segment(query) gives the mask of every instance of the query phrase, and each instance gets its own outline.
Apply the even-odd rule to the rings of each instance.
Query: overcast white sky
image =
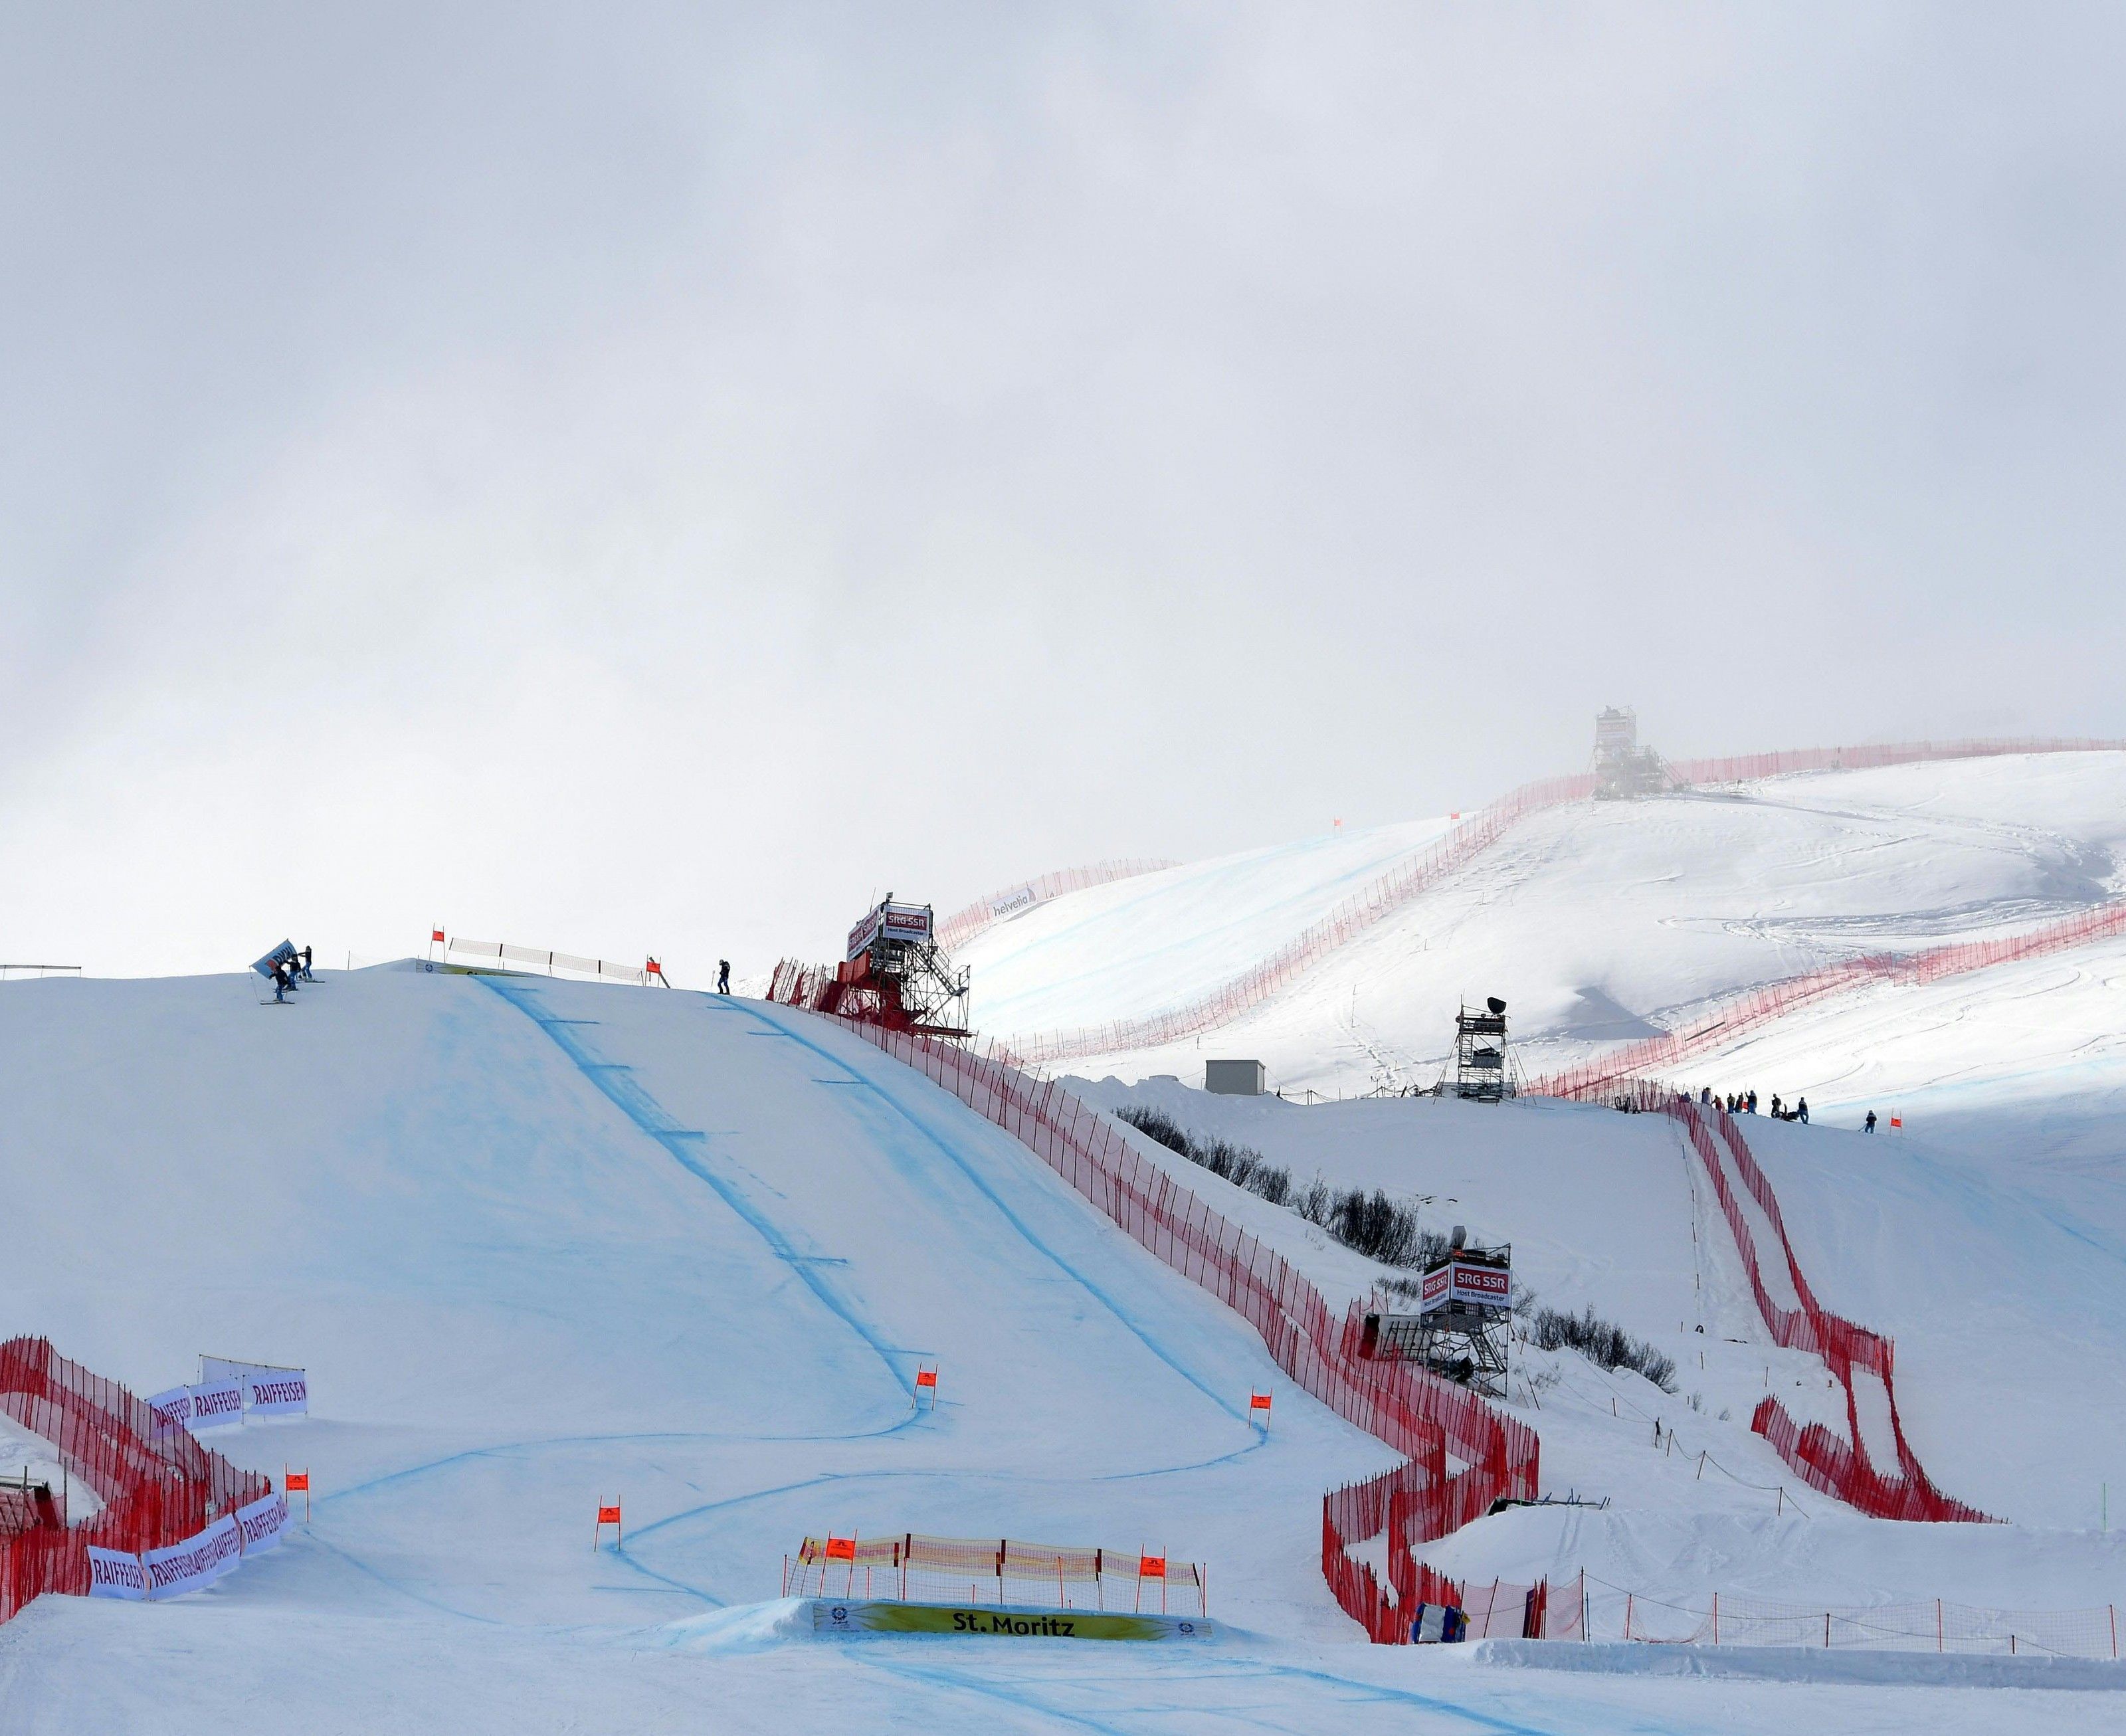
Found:
[[[1021,875],[1114,854],[1187,856],[1478,804],[1522,779],[1583,765],[1599,706],[1636,703],[1649,739],[1675,754],[1953,732],[2126,733],[2121,509],[2126,10],[2108,6],[676,7],[60,7],[0,4],[0,954],[126,972],[234,968],[282,934],[372,954],[418,949],[429,927],[631,959],[659,950],[682,982],[829,951],[874,892],[957,904]]]

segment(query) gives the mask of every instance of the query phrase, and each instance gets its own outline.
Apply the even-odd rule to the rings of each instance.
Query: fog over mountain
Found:
[[[682,982],[830,948],[871,894],[953,904],[1019,875],[1111,854],[1185,856],[1474,806],[1521,779],[1584,764],[1598,707],[1635,702],[1648,739],[1677,754],[1935,734],[2126,734],[2117,471],[2122,452],[2122,16],[2112,7],[484,7],[13,9],[0,36],[0,956],[126,972],[237,967],[283,934],[371,955],[418,948],[430,925],[630,959],[657,949]]]

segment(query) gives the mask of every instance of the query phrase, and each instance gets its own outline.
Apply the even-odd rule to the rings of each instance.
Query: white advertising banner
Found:
[[[140,1559],[130,1554],[92,1546],[87,1548],[91,1575],[90,1596],[139,1601],[146,1596],[147,1578]]]
[[[192,1415],[191,1388],[178,1387],[150,1397],[147,1402],[153,1413],[154,1433],[163,1435],[189,1426]]]
[[[250,1415],[271,1417],[303,1414],[308,1412],[306,1372],[293,1369],[248,1374],[242,1381],[244,1408]]]
[[[1449,1303],[1504,1308],[1512,1305],[1511,1274],[1507,1269],[1457,1260],[1425,1273],[1421,1280],[1419,1313],[1431,1313]]]
[[[146,1567],[147,1595],[153,1599],[182,1595],[206,1587],[239,1563],[242,1552],[241,1535],[234,1516],[225,1515],[190,1539],[167,1548],[149,1551],[141,1559]]]
[[[1511,1306],[1511,1272],[1498,1266],[1476,1265],[1457,1261],[1450,1265],[1452,1300],[1467,1304],[1503,1308]]]
[[[1424,1274],[1421,1280],[1420,1313],[1430,1313],[1443,1306],[1449,1298],[1450,1275],[1448,1268],[1441,1267]]]
[[[246,1556],[276,1547],[290,1517],[285,1492],[279,1492],[237,1510],[234,1516],[239,1533],[243,1554]]]
[[[933,914],[930,907],[882,903],[867,914],[848,934],[846,958],[852,962],[868,949],[877,938],[919,943],[929,941],[933,933]]]
[[[193,1431],[242,1423],[243,1412],[243,1384],[233,1379],[208,1381],[186,1389],[191,1399],[191,1412],[189,1426]]]

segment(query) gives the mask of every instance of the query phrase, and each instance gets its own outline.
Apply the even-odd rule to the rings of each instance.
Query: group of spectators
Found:
[[[1713,1092],[1709,1087],[1702,1087],[1699,1100],[1701,1105],[1723,1108],[1729,1115],[1759,1114],[1759,1094],[1753,1089],[1740,1093],[1728,1093],[1723,1097]],[[1769,1113],[1775,1119],[1807,1123],[1811,1117],[1805,1097],[1798,1098],[1792,1106],[1783,1106],[1780,1096],[1775,1093],[1770,1097]],[[1873,1117],[1871,1111],[1868,1130],[1873,1132]]]

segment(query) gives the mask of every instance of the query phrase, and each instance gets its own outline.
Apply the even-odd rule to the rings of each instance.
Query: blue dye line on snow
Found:
[[[829,1064],[848,1067],[864,1086],[965,1176],[1028,1244],[1086,1291],[1160,1360],[1237,1422],[1250,1423],[1241,1410],[1186,1367],[1113,1297],[1046,1242],[948,1140],[941,1136],[894,1092],[860,1068],[761,1010],[763,1004],[749,1004],[744,1010],[816,1054]],[[866,1044],[866,1062],[874,1055],[911,1079],[923,1077],[905,1064]]]
[[[688,1172],[708,1185],[729,1208],[754,1229],[772,1254],[832,1313],[874,1351],[896,1385],[913,1398],[912,1379],[903,1377],[880,1333],[819,1274],[816,1263],[801,1256],[777,1225],[704,1161],[695,1142],[702,1138],[698,1130],[683,1128],[632,1076],[632,1069],[593,1057],[569,1028],[569,1021],[550,1019],[527,990],[502,978],[481,977],[475,979],[536,1024],[605,1096]]]

